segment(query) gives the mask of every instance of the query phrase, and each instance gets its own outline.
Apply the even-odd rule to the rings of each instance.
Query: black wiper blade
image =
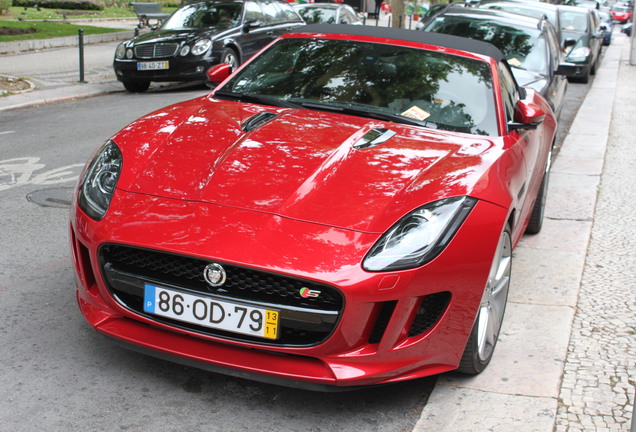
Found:
[[[309,103],[305,102],[300,105],[305,108],[320,110],[340,112],[346,114],[368,117],[376,119],[417,126],[432,128],[437,129],[437,124],[429,121],[416,119],[393,113],[372,110],[347,106],[348,107],[343,106],[319,103]]]
[[[223,90],[214,91],[214,96],[226,99],[237,100],[237,101],[267,105],[286,108],[302,108],[300,105],[281,99],[274,97],[255,94],[234,92]]]

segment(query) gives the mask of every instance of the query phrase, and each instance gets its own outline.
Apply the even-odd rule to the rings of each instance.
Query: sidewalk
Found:
[[[432,431],[630,431],[636,381],[636,268],[634,254],[636,247],[634,204],[636,200],[636,153],[633,148],[636,131],[636,67],[629,66],[629,40],[620,33],[608,49],[592,86],[576,117],[552,170],[544,227],[540,234],[523,238],[514,254],[513,277],[508,306],[495,356],[488,369],[479,376],[467,377],[452,373],[441,375],[414,431]]]

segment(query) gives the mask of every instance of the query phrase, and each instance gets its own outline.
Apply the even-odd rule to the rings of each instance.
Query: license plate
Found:
[[[209,297],[196,295],[152,285],[145,284],[144,312],[200,326],[269,339],[277,339],[278,333],[279,311],[265,308],[259,308]]]
[[[169,69],[169,62],[167,61],[157,61],[153,62],[138,62],[137,65],[137,70],[164,70]]]

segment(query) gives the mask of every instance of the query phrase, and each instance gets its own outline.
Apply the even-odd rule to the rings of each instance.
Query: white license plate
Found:
[[[196,325],[269,339],[277,339],[278,333],[279,311],[263,308],[257,308],[238,303],[229,302],[210,297],[194,295],[183,292],[147,284],[145,285],[144,311],[153,314]]]
[[[165,70],[169,69],[169,62],[167,61],[157,61],[153,62],[138,62],[137,65],[137,70]]]

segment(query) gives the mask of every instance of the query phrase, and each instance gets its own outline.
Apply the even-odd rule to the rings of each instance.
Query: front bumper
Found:
[[[582,78],[587,76],[590,72],[591,65],[589,61],[583,62],[572,62],[562,63],[559,68],[563,72],[566,77],[571,78]]]
[[[140,81],[161,82],[184,81],[203,81],[207,79],[206,72],[210,67],[218,63],[219,59],[215,57],[206,58],[186,56],[187,57],[179,57],[161,58],[149,60],[138,60],[114,59],[113,66],[116,76],[119,81]],[[138,70],[138,63],[152,62],[160,62],[167,61],[170,68],[162,70]]]
[[[371,273],[361,270],[360,261],[378,236],[327,227],[239,209],[220,209],[211,204],[190,203],[125,193],[117,190],[106,218],[98,222],[87,217],[81,210],[74,208],[71,219],[71,242],[76,273],[77,301],[86,319],[98,332],[140,350],[203,368],[258,380],[306,387],[353,386],[394,382],[441,373],[457,367],[473,324],[499,236],[506,219],[506,209],[479,201],[450,244],[436,259],[417,269],[395,272]],[[209,260],[222,260],[239,266],[329,285],[341,292],[344,299],[336,324],[324,340],[304,346],[296,343],[268,343],[203,332],[197,329],[178,327],[139,312],[118,300],[109,286],[100,260],[99,247],[105,243],[127,245]],[[447,292],[448,301],[432,322],[423,323],[430,314],[427,298]]]

